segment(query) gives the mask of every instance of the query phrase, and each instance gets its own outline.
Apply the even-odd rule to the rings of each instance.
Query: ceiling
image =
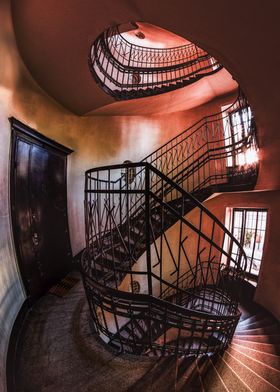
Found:
[[[12,11],[14,27],[19,51],[32,76],[41,87],[60,104],[76,114],[83,115],[111,114],[109,115],[156,113],[163,111],[184,110],[199,103],[199,96],[211,97],[231,91],[236,87],[229,74],[224,72],[215,78],[198,82],[198,92],[194,92],[194,85],[164,95],[123,102],[116,102],[95,85],[90,73],[87,61],[90,47],[95,38],[109,26],[130,21],[143,20],[171,31],[202,46],[225,65],[246,90],[246,82],[258,83],[261,88],[266,89],[265,80],[269,75],[260,78],[261,68],[259,59],[262,54],[261,48],[266,48],[266,53],[275,50],[275,43],[265,38],[278,30],[279,2],[268,0],[269,7],[257,7],[253,0],[242,1],[236,0],[229,11],[228,3],[223,0],[210,1],[173,0],[172,2],[160,0],[123,0],[74,0],[60,1],[50,0],[42,2],[37,0],[12,0]],[[271,61],[271,72],[279,70],[279,55],[278,64]],[[252,17],[252,7],[254,7],[254,17]]]

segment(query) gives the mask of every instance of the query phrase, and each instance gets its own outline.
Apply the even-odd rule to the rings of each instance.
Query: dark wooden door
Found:
[[[53,285],[61,279],[71,269],[72,255],[69,238],[67,211],[66,169],[67,163],[67,155],[72,151],[45,137],[16,120],[11,118],[12,131],[11,178],[11,198],[13,231],[19,266],[28,297],[36,299],[41,296]]]

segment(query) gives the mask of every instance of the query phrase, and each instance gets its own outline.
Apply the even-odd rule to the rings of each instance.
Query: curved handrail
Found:
[[[119,25],[116,26],[112,27],[111,26],[110,31],[112,31],[112,34],[116,34],[116,35],[120,36],[120,39],[133,47],[135,47],[139,49],[155,50],[155,51],[160,53],[166,51],[166,49],[173,50],[179,50],[177,51],[183,50],[186,48],[191,47],[196,44],[190,43],[182,45],[165,48],[159,48],[144,46],[145,47],[129,42],[120,32]]]
[[[245,98],[239,93],[238,99],[226,109],[217,113],[206,116],[150,154],[141,161],[150,163],[161,172],[165,174],[183,188],[189,193],[196,192],[209,186],[215,185],[217,191],[223,186],[232,186],[233,179],[239,184],[243,177],[246,181],[245,187],[254,186],[257,175],[257,162],[254,162],[236,167],[228,167],[226,162],[230,159],[241,156],[244,148],[251,151],[257,151],[256,129],[253,117],[249,117],[250,109]],[[236,123],[233,127],[230,125],[232,113],[237,113],[241,112],[241,117],[240,122]],[[225,126],[230,128],[231,135],[226,140],[225,131]],[[175,187],[170,185],[169,190],[166,186],[165,193],[166,197]],[[241,127],[244,131],[242,137],[238,133]],[[158,185],[155,181],[152,185],[153,191]],[[131,168],[138,166],[140,164],[131,164]],[[125,166],[120,165],[117,167],[124,169]],[[188,149],[189,144],[193,149]],[[86,171],[87,175],[92,171]],[[215,161],[215,165],[211,164]]]
[[[233,171],[239,177],[246,177],[248,187],[249,182],[254,186],[257,174],[257,162],[236,162],[234,167],[233,160],[244,156],[243,150],[257,152],[258,148],[256,133],[256,125],[246,98],[239,92],[237,99],[225,109],[219,112],[205,116],[194,124],[171,139],[163,145],[144,158],[141,162],[149,162],[186,189],[189,192],[197,191],[206,187],[206,184],[211,185],[211,174],[215,177],[225,180],[219,184],[227,184],[232,178]],[[232,115],[235,113],[240,113],[240,119],[234,124],[232,124]],[[210,165],[213,160],[219,166],[214,168]],[[194,177],[195,173],[199,178],[195,181],[189,178]]]
[[[217,116],[223,117],[223,115],[227,116],[229,112],[236,109],[238,105],[240,108],[249,106],[246,100],[240,96],[240,90],[238,95],[234,102],[227,107],[227,108],[215,113],[204,116],[196,122],[189,127],[170,139],[164,144],[141,160],[144,161],[149,161],[149,158],[161,151],[165,149],[167,153],[171,148],[173,148],[172,144],[175,140],[177,146],[179,137],[186,136],[190,136],[199,130],[206,123],[214,119],[215,122]],[[166,149],[168,145],[170,146],[167,151]]]
[[[194,44],[189,44],[173,48],[153,48],[143,47],[130,43],[120,34],[118,26],[114,26],[105,31],[96,39],[91,47],[89,59],[89,65],[93,76],[97,83],[103,90],[117,99],[128,99],[157,94],[176,89],[194,82],[202,77],[215,73],[223,67],[209,54]]]
[[[88,170],[86,174],[86,200],[87,256],[82,264],[85,286],[91,306],[102,312],[102,324],[95,313],[94,317],[97,329],[111,340],[120,342],[124,350],[132,349],[133,344],[131,338],[133,331],[127,336],[122,335],[128,326],[122,321],[125,313],[129,326],[135,318],[143,323],[157,319],[159,323],[166,322],[166,330],[156,329],[164,334],[178,328],[178,318],[185,318],[185,334],[192,333],[198,314],[202,314],[203,325],[214,340],[221,330],[216,329],[217,323],[222,323],[227,333],[215,342],[216,348],[207,343],[208,348],[220,350],[230,337],[240,315],[237,306],[237,293],[226,294],[228,282],[243,278],[243,272],[246,268],[247,259],[246,254],[236,239],[215,216],[192,195],[185,191],[168,177],[146,162],[137,163],[108,166]],[[165,198],[165,190],[168,186],[180,194],[179,198],[183,204],[186,200],[198,209],[198,222],[191,221],[183,215],[184,207],[172,205]],[[147,296],[144,302],[142,297],[134,294],[134,302],[124,300],[128,295],[128,283],[134,281],[135,277],[146,283]],[[225,235],[239,249],[238,257],[234,258],[223,246]],[[171,229],[174,223],[180,226],[176,233],[176,244],[179,244],[179,257],[177,248],[172,243],[172,234],[168,233],[168,224]],[[134,180],[129,185],[126,181],[126,177],[119,174],[124,170],[136,169]],[[155,336],[149,338],[149,344],[145,341],[146,335],[137,346],[143,344],[143,349],[147,349],[155,344],[159,346]],[[176,321],[170,313],[170,301],[165,295],[168,289],[175,301],[172,308],[176,309]],[[189,280],[182,285],[182,277],[186,267],[194,272]],[[168,248],[170,262],[166,264],[163,247]],[[152,184],[155,176],[162,185],[154,189]],[[113,326],[108,324],[109,314],[114,314]],[[197,248],[191,251],[187,249],[192,243],[197,243]],[[144,229],[139,231],[139,223],[143,219]],[[137,269],[134,261],[142,259]],[[205,296],[213,299],[211,307]],[[186,351],[182,346],[183,342],[177,342],[181,350]],[[121,263],[116,255],[122,252]],[[175,351],[169,340],[169,350]],[[206,222],[208,227],[202,228],[202,222]],[[140,194],[138,202],[133,198]],[[186,249],[187,238],[190,237],[189,244]],[[198,355],[205,351],[198,349]],[[157,215],[162,217],[156,222]],[[173,262],[173,271],[169,270]],[[210,310],[211,316],[205,316]],[[217,317],[212,318],[213,311]],[[165,319],[159,318],[164,314]]]
[[[229,343],[241,313],[237,310],[235,315],[223,316],[188,309],[149,295],[117,292],[113,289],[103,286],[98,282],[84,275],[84,285],[91,307],[95,327],[116,349],[137,354],[144,354],[156,349],[158,354],[159,350],[164,356],[168,353],[180,355],[198,355],[223,351]],[[115,331],[111,331],[103,315],[113,314],[116,325]],[[198,348],[193,343],[199,336],[203,337]],[[178,339],[171,341],[175,334]],[[139,337],[139,330],[144,332]],[[100,306],[95,308],[93,304]],[[170,331],[174,333],[170,337]],[[161,337],[161,342],[157,340]]]
[[[127,305],[133,301],[138,302],[146,302],[148,303],[152,301],[153,303],[162,307],[166,306],[171,310],[177,313],[179,308],[182,315],[194,317],[197,318],[209,320],[217,320],[221,321],[236,320],[236,315],[225,315],[221,316],[207,313],[199,311],[192,309],[187,309],[179,305],[175,304],[171,302],[166,303],[165,299],[158,298],[154,296],[150,296],[149,294],[136,294],[128,292],[117,290],[111,287],[104,285],[99,281],[92,279],[90,276],[86,275],[84,276],[92,282],[93,286],[97,288],[100,294],[113,298],[113,297],[118,296],[119,299],[127,302]],[[241,311],[237,310],[237,314],[239,317],[241,315]]]
[[[227,110],[206,117],[138,163],[127,163],[86,170],[85,196],[86,248],[81,264],[85,287],[96,330],[117,348],[127,352],[146,353],[155,350],[181,355],[198,355],[222,350],[231,340],[240,315],[237,302],[239,295],[237,281],[243,280],[248,269],[247,255],[235,236],[194,196],[194,191],[203,189],[210,183],[224,184],[234,176],[233,166],[225,172],[211,172],[210,164],[208,174],[195,183],[186,183],[186,179],[213,161],[216,169],[218,161],[238,160],[246,149],[257,149],[255,125],[245,98],[239,97]],[[184,143],[190,139],[194,146],[193,136],[197,138],[193,151],[185,151],[170,164],[170,155],[175,148],[184,149]],[[136,280],[143,286],[142,293],[136,293],[133,284]],[[231,135],[226,139],[225,123],[230,125]],[[257,165],[253,163],[254,176]],[[194,214],[185,214],[194,209]],[[242,175],[247,175],[245,170]]]
[[[109,171],[111,172],[116,171],[120,171],[123,169],[140,168],[154,173],[170,187],[180,192],[182,199],[187,199],[192,201],[193,208],[197,207],[217,224],[230,239],[234,243],[240,248],[239,258],[245,260],[245,265],[241,266],[239,262],[237,267],[246,270],[247,266],[247,257],[245,252],[238,241],[230,231],[225,226],[222,222],[195,197],[190,193],[183,189],[169,177],[147,162],[139,162],[135,163],[126,163],[107,166],[102,166],[90,169],[85,172],[88,181],[95,181],[100,184],[106,184],[106,188],[110,189],[112,193],[118,194],[123,191],[125,193],[134,191],[137,193],[144,194],[147,190],[140,190],[137,183],[134,189],[124,190],[124,186],[122,185],[119,190],[113,190],[114,185],[121,183],[122,178],[121,177],[113,181],[111,180],[104,180],[97,177],[92,177],[91,174],[100,172]],[[188,222],[184,216],[181,216],[179,212],[171,206],[166,205],[167,208],[193,230],[198,233],[198,229],[190,222]],[[100,189],[94,188],[86,184],[85,194],[96,192],[101,193],[106,193],[106,189],[102,190],[102,186],[97,187]],[[228,256],[230,260],[235,261],[224,249],[216,244],[213,244],[220,252]],[[129,213],[132,214],[138,214],[140,210],[138,208],[130,208]],[[153,196],[155,197],[162,192],[162,189],[154,190]],[[206,240],[210,242],[210,239],[202,233],[199,234]],[[146,173],[141,169],[138,174],[141,176]],[[148,191],[152,193],[153,186],[150,186]],[[142,185],[142,179],[138,182]]]
[[[147,68],[157,68],[155,69],[165,68],[171,66],[177,66],[184,65],[191,61],[210,56],[209,54],[195,44],[191,43],[177,47],[161,48],[155,48],[137,45],[126,40],[120,32],[119,30],[119,26],[115,26],[110,28],[105,32],[106,40],[109,49],[113,58],[121,65],[126,66],[128,61],[121,62],[118,57],[114,55],[114,52],[118,46],[122,46],[122,42],[129,49],[123,53],[129,52],[130,56],[130,60],[129,64],[131,67],[142,68],[145,63]],[[111,45],[108,40],[113,36],[115,39]],[[165,62],[164,58],[171,56],[172,60]],[[179,62],[178,61],[178,57],[176,57],[175,53],[180,53]],[[132,54],[134,54],[135,58],[131,58]],[[120,57],[127,60],[125,56]],[[195,53],[195,59],[193,57]]]

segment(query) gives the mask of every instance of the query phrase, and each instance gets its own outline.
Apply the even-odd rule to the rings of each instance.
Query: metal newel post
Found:
[[[146,165],[145,170],[145,219],[146,243],[146,251],[147,267],[148,281],[148,285],[149,295],[152,295],[153,291],[152,289],[151,262],[151,254],[150,233],[150,171],[148,165]]]

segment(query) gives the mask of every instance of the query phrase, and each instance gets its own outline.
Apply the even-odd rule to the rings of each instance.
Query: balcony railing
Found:
[[[91,48],[89,60],[89,65],[93,76],[98,85],[107,93],[114,97],[117,100],[140,98],[174,90],[192,83],[200,79],[205,76],[210,75],[220,70],[222,67],[212,56],[196,45],[192,44],[171,48],[163,48],[165,49],[143,47],[130,43],[123,37],[119,31],[119,27],[115,26],[110,28],[101,34],[94,42]]]

